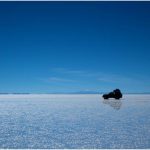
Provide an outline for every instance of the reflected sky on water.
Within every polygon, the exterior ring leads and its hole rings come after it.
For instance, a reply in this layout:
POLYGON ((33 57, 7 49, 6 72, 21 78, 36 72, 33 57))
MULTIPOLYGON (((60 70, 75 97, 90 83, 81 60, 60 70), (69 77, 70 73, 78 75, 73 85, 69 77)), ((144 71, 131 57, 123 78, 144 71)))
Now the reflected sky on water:
POLYGON ((96 95, 91 95, 6 95, 0 95, 0 148, 72 148, 144 148, 150 148, 150 95, 126 95, 120 100, 103 100, 101 95, 96 95))
POLYGON ((108 105, 117 110, 119 110, 121 108, 122 102, 121 100, 117 100, 113 99, 109 100, 111 99, 106 99, 108 100, 103 100, 103 103, 108 105))

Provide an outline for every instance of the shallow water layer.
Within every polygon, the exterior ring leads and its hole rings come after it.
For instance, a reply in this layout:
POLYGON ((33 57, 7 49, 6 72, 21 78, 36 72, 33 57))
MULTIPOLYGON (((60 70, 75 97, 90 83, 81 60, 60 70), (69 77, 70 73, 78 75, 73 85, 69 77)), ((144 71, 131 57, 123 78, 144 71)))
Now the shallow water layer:
POLYGON ((99 148, 150 148, 150 95, 124 95, 123 99, 119 100, 103 100, 100 95, 42 95, 30 95, 0 95, 0 148, 72 148, 92 148, 90 149, 99 148))

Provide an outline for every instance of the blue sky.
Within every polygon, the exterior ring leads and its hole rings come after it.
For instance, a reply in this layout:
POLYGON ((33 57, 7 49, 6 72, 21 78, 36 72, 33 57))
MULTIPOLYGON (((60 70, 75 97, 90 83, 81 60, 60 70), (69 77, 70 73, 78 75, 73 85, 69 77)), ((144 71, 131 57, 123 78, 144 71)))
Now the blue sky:
POLYGON ((150 18, 150 2, 0 2, 0 92, 22 92, 39 93, 66 92, 89 91, 95 91, 106 92, 118 88, 122 89, 125 92, 150 92, 150 18))

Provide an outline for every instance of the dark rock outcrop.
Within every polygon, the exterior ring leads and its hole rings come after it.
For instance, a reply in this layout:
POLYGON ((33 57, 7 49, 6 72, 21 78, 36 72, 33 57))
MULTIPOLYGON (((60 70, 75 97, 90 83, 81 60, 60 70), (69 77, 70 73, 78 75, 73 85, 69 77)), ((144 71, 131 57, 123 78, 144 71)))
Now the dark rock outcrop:
POLYGON ((103 97, 105 99, 113 98, 118 99, 122 98, 122 94, 120 90, 119 89, 115 89, 114 91, 107 94, 104 94, 103 97))

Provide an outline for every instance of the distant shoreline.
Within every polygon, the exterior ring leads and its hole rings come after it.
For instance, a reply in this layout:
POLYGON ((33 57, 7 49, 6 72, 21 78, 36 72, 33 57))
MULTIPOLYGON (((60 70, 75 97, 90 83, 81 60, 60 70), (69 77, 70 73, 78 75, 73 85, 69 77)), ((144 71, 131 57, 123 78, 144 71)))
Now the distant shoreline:
MULTIPOLYGON (((101 93, 96 92, 94 93, 95 92, 91 93, 85 93, 87 92, 83 93, 79 93, 75 92, 77 93, 0 93, 0 95, 29 95, 36 94, 40 95, 47 94, 73 94, 71 95, 76 94, 82 94, 80 95, 84 94, 88 94, 86 95, 91 94, 105 94, 103 93, 99 92, 101 93)), ((150 94, 150 93, 122 93, 125 94, 150 94)))

